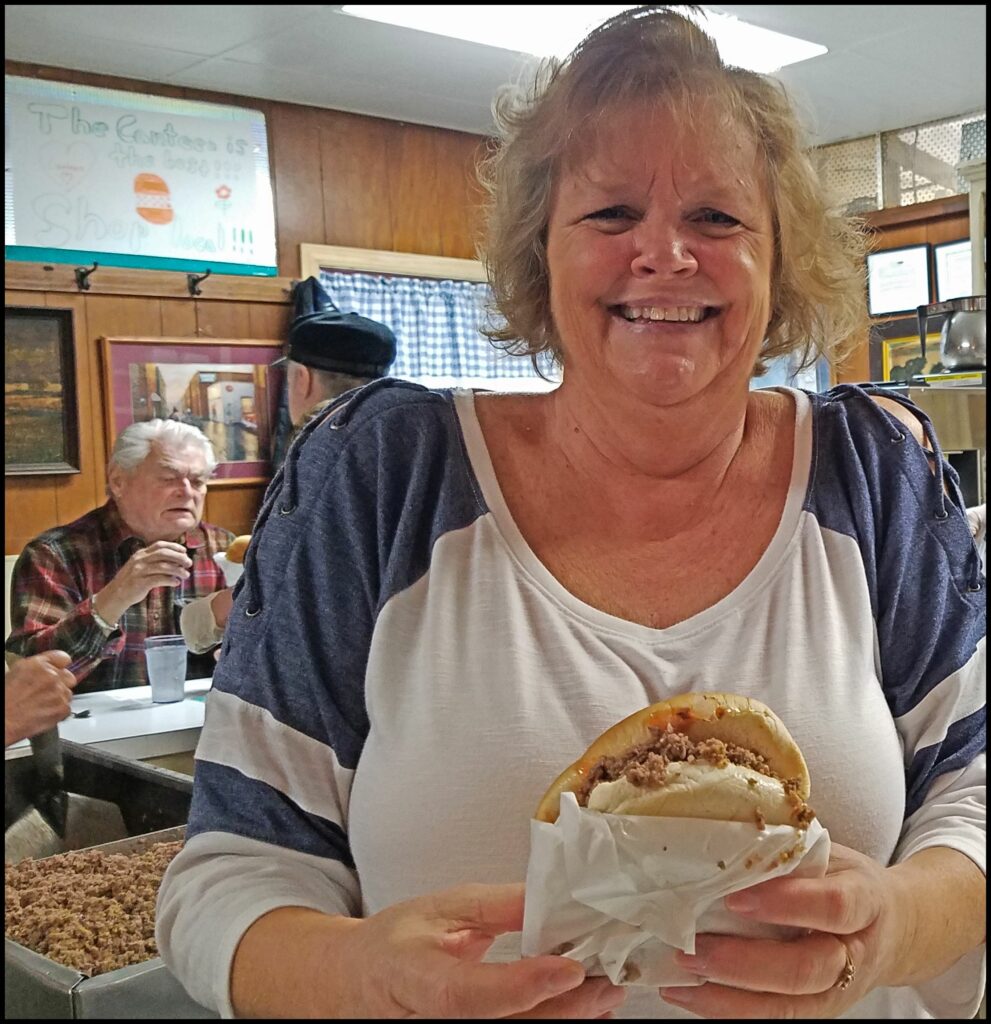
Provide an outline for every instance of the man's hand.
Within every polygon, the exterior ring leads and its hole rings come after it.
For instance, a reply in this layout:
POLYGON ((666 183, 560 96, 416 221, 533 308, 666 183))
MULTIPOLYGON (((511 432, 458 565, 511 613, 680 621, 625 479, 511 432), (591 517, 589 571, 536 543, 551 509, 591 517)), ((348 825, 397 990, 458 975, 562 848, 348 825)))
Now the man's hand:
POLYGON ((94 608, 101 617, 109 623, 116 623, 124 612, 133 605, 143 600, 152 589, 163 586, 176 586, 189 577, 192 563, 183 546, 177 543, 168 541, 157 541, 135 552, 117 574, 93 599, 94 608))
POLYGON ((5 746, 47 730, 69 715, 72 693, 77 681, 68 668, 71 660, 68 653, 58 650, 53 650, 18 660, 8 671, 5 678, 5 746))

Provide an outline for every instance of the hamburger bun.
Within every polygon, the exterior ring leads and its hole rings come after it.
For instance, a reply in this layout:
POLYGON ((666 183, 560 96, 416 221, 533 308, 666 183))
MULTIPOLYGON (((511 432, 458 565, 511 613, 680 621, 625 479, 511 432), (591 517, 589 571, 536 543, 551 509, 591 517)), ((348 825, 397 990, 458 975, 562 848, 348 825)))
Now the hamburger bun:
POLYGON ((607 730, 549 786, 535 813, 535 819, 551 823, 557 819, 561 793, 573 792, 582 806, 608 813, 682 817, 806 826, 814 815, 805 802, 811 792, 808 770, 800 750, 777 715, 759 701, 727 693, 688 693, 640 710, 607 730))
POLYGON ((233 540, 225 553, 228 561, 235 563, 243 563, 244 557, 251 540, 251 535, 240 535, 233 540))

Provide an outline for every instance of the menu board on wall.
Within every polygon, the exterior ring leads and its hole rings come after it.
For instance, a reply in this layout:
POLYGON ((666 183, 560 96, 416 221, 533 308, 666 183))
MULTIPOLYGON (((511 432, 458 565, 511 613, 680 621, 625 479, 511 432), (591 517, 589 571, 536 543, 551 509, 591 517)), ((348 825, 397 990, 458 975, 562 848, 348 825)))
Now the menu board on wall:
POLYGON ((41 262, 100 263, 104 265, 256 275, 276 275, 275 225, 264 114, 254 110, 11 76, 6 76, 5 258, 41 262))

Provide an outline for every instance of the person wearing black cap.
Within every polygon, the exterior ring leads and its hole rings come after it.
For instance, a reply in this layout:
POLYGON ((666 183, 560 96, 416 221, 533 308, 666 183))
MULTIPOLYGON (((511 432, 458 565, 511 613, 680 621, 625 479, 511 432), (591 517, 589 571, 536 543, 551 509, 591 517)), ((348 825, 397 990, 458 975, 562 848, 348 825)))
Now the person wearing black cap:
MULTIPOLYGON (((342 314, 315 277, 310 277, 296 285, 293 294, 294 317, 289 330, 286 354, 272 365, 286 366, 288 409, 292 431, 284 448, 299 429, 339 396, 385 375, 396 356, 396 337, 389 327, 355 313, 342 314)), ((188 603, 182 610, 179 627, 193 653, 204 653, 220 644, 232 603, 231 588, 188 603)), ((283 452, 275 451, 273 461, 278 466, 283 452)))
POLYGON ((388 326, 355 313, 342 314, 316 279, 311 277, 296 285, 293 294, 295 316, 289 330, 286 355, 275 363, 287 366, 288 401, 290 421, 297 429, 327 403, 345 392, 385 375, 396 356, 396 337, 388 326))

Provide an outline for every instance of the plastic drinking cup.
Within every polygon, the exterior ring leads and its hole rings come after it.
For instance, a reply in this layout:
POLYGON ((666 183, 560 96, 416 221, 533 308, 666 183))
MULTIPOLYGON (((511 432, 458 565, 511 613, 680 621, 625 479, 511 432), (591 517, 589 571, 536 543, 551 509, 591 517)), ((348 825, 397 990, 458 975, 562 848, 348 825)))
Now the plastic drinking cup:
POLYGON ((180 634, 145 638, 145 652, 149 681, 152 693, 152 701, 158 703, 176 702, 184 699, 184 685, 187 663, 187 646, 184 638, 180 634))

